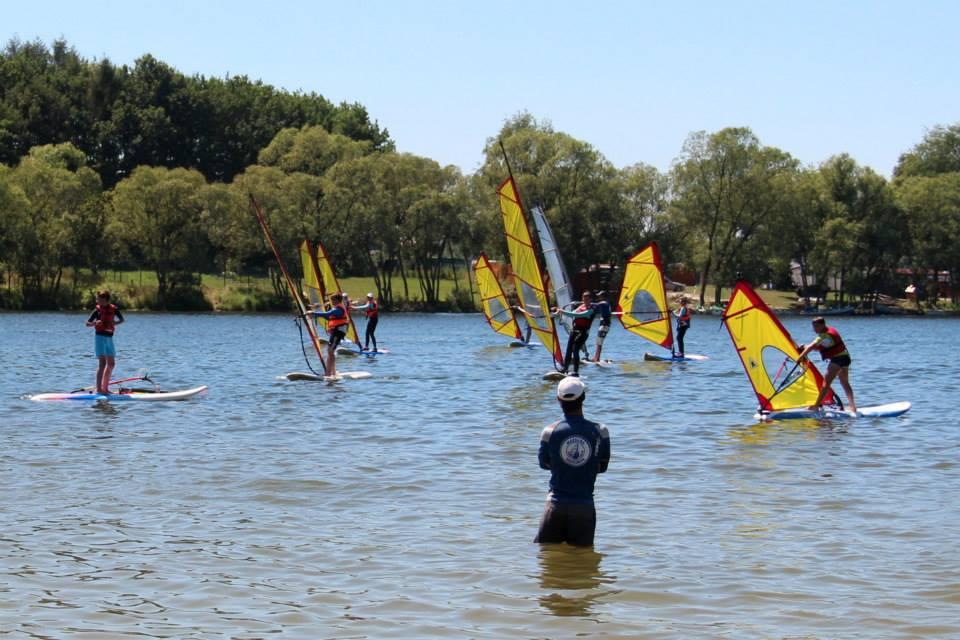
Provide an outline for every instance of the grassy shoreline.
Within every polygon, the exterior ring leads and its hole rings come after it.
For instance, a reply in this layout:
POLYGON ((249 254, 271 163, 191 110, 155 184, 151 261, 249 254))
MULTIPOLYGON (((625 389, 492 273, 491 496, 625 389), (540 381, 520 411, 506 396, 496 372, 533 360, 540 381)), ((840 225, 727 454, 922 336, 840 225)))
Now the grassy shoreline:
MULTIPOLYGON (((276 294, 269 278, 261 276, 222 274, 202 274, 186 287, 181 287, 172 292, 165 310, 157 304, 157 278, 152 271, 127 271, 123 272, 103 272, 95 283, 87 274, 65 279, 62 293, 53 303, 25 306, 17 303, 17 291, 0 285, 0 309, 15 310, 47 311, 88 309, 94 305, 94 291, 101 289, 111 290, 116 303, 126 310, 232 312, 289 311, 289 300, 276 294)), ((476 285, 472 287, 465 273, 458 280, 444 279, 440 282, 440 304, 429 306, 425 304, 416 279, 408 281, 409 290, 404 292, 402 280, 394 279, 394 303, 383 311, 476 312, 481 308, 476 285)), ((791 313, 800 311, 795 291, 758 289, 757 293, 776 313, 791 313)), ((362 301, 368 291, 378 295, 373 277, 340 278, 340 285, 354 301, 362 301)), ((684 292, 670 294, 671 305, 680 296, 686 296, 695 312, 699 301, 698 289, 691 287, 684 292)), ((705 301, 707 308, 699 313, 719 313, 720 309, 712 307, 714 288, 710 286, 705 301)), ((721 299, 724 304, 733 289, 725 287, 721 290, 721 299)), ((903 308, 915 310, 914 302, 900 301, 903 308)), ((821 309, 837 304, 836 300, 829 300, 821 309)))

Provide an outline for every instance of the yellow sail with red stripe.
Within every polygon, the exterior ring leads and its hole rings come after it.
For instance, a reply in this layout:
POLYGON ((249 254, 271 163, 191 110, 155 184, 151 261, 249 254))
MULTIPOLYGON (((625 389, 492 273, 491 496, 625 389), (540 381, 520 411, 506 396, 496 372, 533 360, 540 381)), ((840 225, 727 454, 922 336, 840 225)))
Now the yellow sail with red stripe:
POLYGON ((482 307, 484 315, 491 327, 498 333, 516 339, 521 339, 521 331, 508 302, 498 278, 494 272, 486 255, 482 252, 474 266, 475 277, 480 293, 482 307))
POLYGON ((509 254, 516 289, 520 305, 531 328, 545 347, 553 356, 556 365, 562 367, 563 357, 550 308, 549 300, 544 283, 543 273, 536 254, 531 234, 514 180, 511 175, 498 187, 497 192, 504 224, 509 254))
MULTIPOLYGON (((758 399, 761 410, 779 410, 811 406, 815 403, 823 383, 823 378, 812 362, 798 364, 796 359, 801 351, 790 335, 773 313, 747 282, 739 281, 734 288, 722 318, 758 399)), ((832 391, 828 391, 824 401, 828 404, 835 402, 832 391)))
POLYGON ((673 343, 671 316, 667 303, 660 252, 657 243, 650 243, 636 254, 627 262, 617 308, 622 325, 629 331, 667 349, 672 349, 673 343))

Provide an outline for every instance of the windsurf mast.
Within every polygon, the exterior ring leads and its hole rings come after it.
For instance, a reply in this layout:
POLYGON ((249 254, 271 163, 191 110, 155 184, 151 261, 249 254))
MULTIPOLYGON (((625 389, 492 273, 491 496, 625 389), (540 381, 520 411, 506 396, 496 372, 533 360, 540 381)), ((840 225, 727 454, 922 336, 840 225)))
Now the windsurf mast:
POLYGON ((661 257, 658 246, 655 242, 651 242, 627 261, 617 307, 621 323, 625 329, 659 346, 672 350, 673 341, 671 315, 667 303, 661 257))
MULTIPOLYGON (((806 407, 815 403, 825 380, 811 361, 802 366, 796 363, 800 350, 790 335, 766 304, 746 281, 740 280, 736 284, 722 318, 757 397, 761 411, 770 411, 806 407)), ((837 402, 832 390, 828 390, 823 402, 830 404, 837 402)))
MULTIPOLYGON (((260 225, 267 239, 293 299, 299 311, 298 320, 306 315, 307 310, 294 282, 287 269, 271 233, 265 217, 260 207, 251 192, 249 198, 260 225)), ((305 322, 310 339, 325 373, 327 369, 326 363, 323 357, 320 342, 313 323, 306 321, 305 322)), ((308 366, 310 366, 309 360, 303 352, 308 366)))

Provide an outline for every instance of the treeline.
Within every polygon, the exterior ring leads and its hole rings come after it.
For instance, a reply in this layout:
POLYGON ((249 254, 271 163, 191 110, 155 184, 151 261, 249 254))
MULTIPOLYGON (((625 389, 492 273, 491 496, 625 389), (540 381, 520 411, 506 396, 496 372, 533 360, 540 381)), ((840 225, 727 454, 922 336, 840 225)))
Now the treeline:
POLYGON ((458 290, 450 300, 440 300, 440 279, 458 275, 481 250, 503 257, 506 248, 494 189, 508 174, 498 143, 503 144, 524 198, 543 205, 571 274, 598 264, 620 265, 646 242, 657 240, 668 262, 688 264, 700 277, 702 305, 712 284, 713 303, 737 276, 790 289, 792 264, 809 283, 839 279, 841 296, 859 297, 878 292, 899 294, 908 280, 934 295, 937 274, 946 274, 956 297, 960 252, 960 125, 935 128, 902 156, 890 181, 842 153, 814 167, 803 166, 786 151, 763 145, 747 127, 691 133, 668 173, 643 164, 617 169, 593 147, 523 113, 511 118, 486 142, 483 165, 471 176, 426 158, 395 152, 389 139, 358 104, 334 107, 318 96, 289 95, 250 81, 187 79, 148 56, 119 73, 125 90, 115 95, 109 118, 88 119, 101 63, 85 62, 60 42, 49 52, 40 44, 11 43, 0 61, 0 236, 0 263, 7 285, 1 305, 22 309, 81 306, 105 270, 140 268, 155 271, 158 287, 150 306, 175 309, 198 304, 198 273, 273 273, 277 301, 284 295, 270 252, 249 206, 250 194, 261 203, 289 266, 299 271, 296 247, 303 237, 323 241, 342 276, 372 276, 387 307, 418 297, 429 307, 469 307, 472 293, 458 290), (77 120, 53 118, 30 100, 77 109, 77 120), (190 112, 186 105, 213 103, 220 107, 190 112), (168 93, 169 82, 153 82, 158 71, 179 89, 168 93), (36 65, 37 76, 21 71, 27 63, 36 65), (124 131, 123 135, 100 137, 103 130, 124 131))

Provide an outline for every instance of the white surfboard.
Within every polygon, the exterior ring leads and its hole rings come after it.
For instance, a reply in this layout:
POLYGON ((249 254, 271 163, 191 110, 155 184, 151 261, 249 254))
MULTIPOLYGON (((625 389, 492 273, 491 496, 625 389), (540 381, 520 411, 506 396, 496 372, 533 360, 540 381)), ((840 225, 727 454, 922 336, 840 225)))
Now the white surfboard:
POLYGON ((207 390, 206 385, 188 389, 164 392, 160 391, 139 390, 123 391, 119 393, 103 394, 84 391, 72 393, 45 393, 28 396, 32 401, 79 401, 98 402, 102 401, 113 402, 152 401, 175 401, 187 399, 207 390))
POLYGON ((350 380, 363 379, 372 377, 371 373, 363 371, 341 371, 335 376, 315 375, 317 374, 302 372, 291 372, 282 377, 291 381, 326 381, 330 382, 344 380, 350 380))
POLYGON ((809 418, 818 419, 833 419, 846 420, 864 417, 868 418, 883 417, 894 417, 907 413, 913 404, 907 401, 897 402, 859 408, 856 414, 839 408, 826 406, 819 410, 812 410, 805 408, 796 408, 767 412, 759 412, 754 415, 755 419, 762 421, 809 418))
POLYGON ((693 361, 701 361, 710 359, 707 356, 698 354, 685 354, 684 356, 672 355, 663 355, 646 352, 644 354, 644 359, 648 361, 678 362, 693 361))

